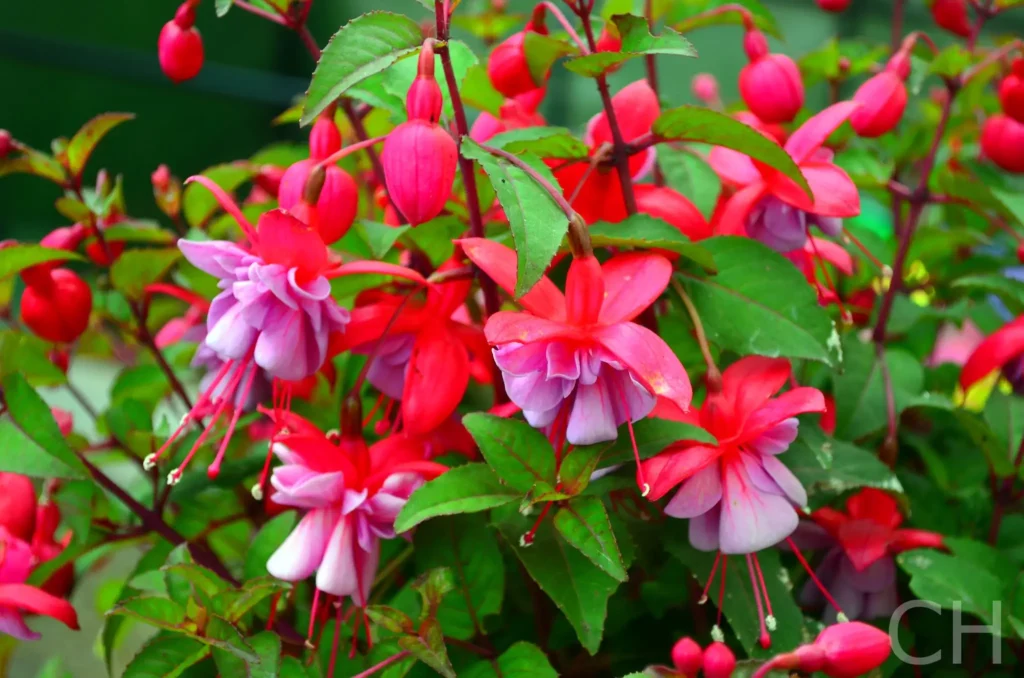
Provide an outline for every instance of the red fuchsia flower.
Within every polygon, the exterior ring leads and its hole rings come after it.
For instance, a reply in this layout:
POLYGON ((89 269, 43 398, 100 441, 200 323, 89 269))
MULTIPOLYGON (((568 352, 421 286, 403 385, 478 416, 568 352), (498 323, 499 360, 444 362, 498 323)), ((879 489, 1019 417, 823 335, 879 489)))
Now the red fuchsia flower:
MULTIPOLYGON (((414 435, 426 434, 446 422, 464 396, 471 375, 479 381, 489 383, 491 379, 490 351, 482 331, 472 325, 463 305, 472 288, 471 279, 456 279, 441 283, 432 283, 413 270, 404 268, 404 277, 415 286, 393 293, 377 290, 364 294, 351 313, 351 319, 337 348, 371 356, 366 378, 386 398, 402 401, 394 426, 414 435), (419 290, 426 293, 414 297, 419 290)), ((440 267, 439 272, 459 268, 455 261, 440 267)))
POLYGON ((88 325, 92 307, 91 289, 77 274, 67 269, 57 268, 41 276, 35 276, 22 295, 20 306, 21 321, 35 334, 45 340, 55 342, 73 342, 84 332, 88 325))
POLYGON ((1004 78, 999 87, 999 96, 1003 112, 1017 122, 1024 123, 1024 58, 1016 58, 1012 65, 1012 72, 1004 78))
POLYGON ((158 43, 158 55, 161 68, 166 76, 176 83, 191 79, 197 75, 201 69, 204 58, 203 43, 199 32, 195 27, 195 5, 198 0, 186 0, 177 10, 173 19, 165 24, 160 33, 158 43))
POLYGON ((850 124, 858 135, 865 138, 876 138, 894 130, 901 120, 907 104, 908 96, 904 80, 909 74, 910 66, 908 57, 901 52, 896 54, 883 71, 875 75, 862 84, 853 96, 853 101, 862 105, 850 116, 850 124))
POLYGON ((691 89, 692 93, 697 100, 706 105, 717 108, 721 108, 721 102, 718 81, 712 74, 705 73, 701 73, 694 76, 691 83, 691 89))
POLYGON ((851 0, 816 0, 817 4, 822 10, 835 13, 840 13, 848 9, 851 3, 851 0))
POLYGON ((450 134, 438 124, 442 106, 442 94, 434 76, 434 54, 431 41, 427 40, 421 49, 417 75, 407 94, 406 107, 409 119, 389 133, 383 147, 381 156, 389 197, 398 209, 413 226, 429 221, 440 213, 451 194, 458 158, 457 146, 450 134))
POLYGON ((545 6, 541 4, 535 7, 530 21, 523 30, 507 38, 492 50, 488 59, 487 70, 490 81, 496 90, 508 98, 512 98, 543 86, 547 79, 547 73, 538 81, 531 70, 525 53, 525 42, 527 33, 533 32, 542 35, 547 35, 548 31, 544 23, 546 12, 545 6))
POLYGON ((762 678, 774 670, 787 673, 798 672, 805 674, 820 672, 831 678, 856 678, 872 672, 887 660, 891 652, 891 639, 886 632, 862 622, 846 622, 832 625, 824 629, 812 644, 802 645, 791 652, 778 655, 764 664, 753 674, 754 678, 762 678))
POLYGON ((713 642, 704 650, 702 660, 703 674, 705 678, 730 678, 732 675, 737 663, 734 653, 723 642, 713 642))
POLYGON ((707 220, 691 201, 681 194, 671 188, 652 185, 635 185, 634 192, 638 211, 666 221, 674 226, 691 240, 696 241, 712 236, 712 230, 707 220))
POLYGON ((30 478, 19 474, 4 472, 0 472, 0 528, 4 528, 17 539, 26 540, 31 538, 34 530, 36 514, 36 495, 34 486, 30 478))
POLYGON ((966 319, 960 329, 954 323, 945 323, 940 327, 933 350, 927 361, 929 365, 934 366, 949 363, 962 367, 984 339, 984 335, 971 320, 966 319))
POLYGON ((966 0, 935 0, 931 7, 933 18, 938 26, 954 34, 966 38, 971 36, 972 28, 968 14, 966 0))
POLYGON ((722 210, 714 230, 718 235, 747 235, 781 252, 789 252, 802 248, 807 242, 809 226, 815 225, 828 235, 838 236, 842 229, 841 218, 855 216, 860 212, 859 194, 854 183, 844 171, 832 163, 832 152, 821 145, 860 105, 853 102, 843 102, 831 106, 809 119, 789 137, 784 147, 800 168, 814 195, 813 201, 789 178, 774 169, 753 162, 749 157, 730 149, 715 146, 710 155, 710 164, 723 180, 739 188, 722 210))
POLYGON ((36 640, 41 636, 29 628, 24 621, 23 614, 38 614, 52 617, 74 630, 78 630, 77 614, 69 602, 25 583, 38 559, 29 544, 8 532, 6 528, 0 527, 0 632, 24 640, 36 640))
MULTIPOLYGON (((553 172, 566 197, 588 224, 601 220, 615 222, 621 221, 628 216, 619 178, 616 169, 582 163, 575 163, 553 172)), ((645 80, 639 80, 620 90, 612 99, 612 107, 624 141, 632 141, 648 133, 661 111, 657 96, 645 80)), ((601 112, 589 121, 584 137, 593 162, 603 145, 613 142, 606 112, 601 112)), ((650 171, 656 159, 654 146, 643 152, 632 156, 628 162, 632 179, 641 179, 650 171)))
POLYGON ((960 384, 964 391, 969 391, 972 386, 985 378, 997 369, 1002 369, 1003 375, 1016 390, 1020 390, 1024 382, 1024 315, 1010 322, 980 342, 964 365, 960 375, 960 384))
MULTIPOLYGON (((818 579, 832 594, 848 619, 870 619, 890 615, 898 605, 896 569, 893 557, 905 551, 920 548, 943 548, 943 535, 921 530, 899 528, 903 520, 895 499, 885 492, 872 488, 864 488, 847 500, 845 513, 831 508, 821 508, 810 515, 811 522, 802 523, 792 540, 803 548, 829 549, 815 570, 818 579)), ((838 611, 824 599, 814 581, 808 581, 800 595, 802 604, 817 607, 826 606, 825 619, 829 624, 837 620, 838 611)))
POLYGON ((308 187, 310 192, 316 187, 310 186, 311 176, 318 164, 342 148, 342 139, 334 120, 334 109, 330 106, 314 123, 309 139, 310 158, 292 164, 281 178, 277 194, 280 207, 307 223, 318 232, 325 243, 330 244, 343 237, 354 221, 358 210, 359 192, 356 183, 350 175, 335 164, 326 165, 318 196, 306 195, 308 187))
MULTIPOLYGON (((575 257, 570 267, 564 296, 546 276, 519 300, 524 312, 499 312, 488 318, 484 330, 511 401, 521 408, 527 421, 535 427, 564 427, 566 440, 576 446, 616 439, 618 426, 639 420, 649 413, 659 397, 669 401, 682 412, 688 409, 692 394, 689 378, 671 349, 652 331, 631 321, 661 296, 671 277, 671 265, 664 257, 651 253, 619 254, 602 265, 590 254, 575 257)), ((512 295, 516 278, 516 252, 486 239, 471 238, 458 241, 466 255, 502 288, 512 295)), ((637 482, 646 489, 642 474, 637 482)))
POLYGON ((1005 171, 1019 174, 1024 172, 1024 124, 1002 114, 997 114, 988 118, 983 125, 981 137, 981 145, 984 155, 1005 171))
POLYGON ((826 265, 831 265, 845 275, 852 275, 854 271, 854 260, 846 249, 834 242, 809 236, 803 248, 789 252, 785 255, 804 275, 810 284, 814 287, 821 305, 836 303, 842 305, 826 265))
MULTIPOLYGON (((393 436, 368 446, 359 434, 342 433, 338 439, 331 440, 309 422, 295 415, 289 415, 278 421, 283 427, 272 444, 272 451, 284 464, 274 469, 270 482, 274 490, 271 499, 280 505, 304 509, 306 513, 291 534, 267 562, 267 569, 275 577, 288 581, 300 581, 316 572, 316 589, 333 595, 350 597, 357 606, 366 606, 376 573, 380 539, 395 539, 394 521, 409 497, 423 483, 444 473, 448 467, 426 460, 423 447, 401 436, 393 436)), ((353 427, 358 431, 360 416, 356 413, 353 427)))
POLYGON ((792 121, 804 104, 804 88, 799 68, 787 55, 770 53, 765 35, 749 24, 744 39, 744 49, 750 61, 740 72, 739 87, 741 97, 751 112, 766 123, 786 123, 792 121))
POLYGON ((469 137, 479 143, 485 143, 494 136, 507 131, 545 125, 546 121, 536 110, 543 99, 545 92, 543 87, 504 101, 497 118, 486 112, 482 112, 477 118, 470 131, 469 137))

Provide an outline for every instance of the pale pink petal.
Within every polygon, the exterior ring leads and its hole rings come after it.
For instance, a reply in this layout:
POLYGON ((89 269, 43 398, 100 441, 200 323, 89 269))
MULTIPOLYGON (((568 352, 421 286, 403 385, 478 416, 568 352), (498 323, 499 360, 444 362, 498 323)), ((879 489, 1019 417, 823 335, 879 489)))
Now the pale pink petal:
POLYGON ((761 463, 763 468, 794 504, 799 507, 806 507, 808 499, 805 488, 799 480, 778 457, 767 455, 760 458, 761 463))
POLYGON ((586 445, 617 439, 617 428, 609 385, 607 379, 600 379, 592 385, 577 384, 575 402, 569 416, 566 434, 566 438, 572 445, 586 445))
POLYGON ((342 496, 345 484, 343 472, 320 473, 298 465, 286 465, 275 468, 271 478, 271 484, 277 491, 272 498, 278 504, 303 508, 314 508, 323 507, 335 502, 342 496))
POLYGON ((313 509, 306 514, 288 537, 267 562, 267 570, 274 577, 287 581, 297 581, 308 577, 320 566, 333 529, 338 519, 339 513, 335 508, 313 509))
POLYGON ((693 547, 702 551, 719 551, 720 539, 721 504, 719 503, 707 512, 690 520, 688 533, 690 542, 693 547))
POLYGON ((802 164, 811 158, 818 149, 822 146, 829 136, 845 122, 861 104, 855 102, 847 101, 832 105, 809 119, 788 138, 784 148, 798 164, 802 164))
POLYGON ((692 397, 692 388, 686 372, 676 356, 664 341, 651 330, 631 322, 622 322, 597 329, 593 334, 595 339, 630 371, 631 375, 653 394, 671 400, 682 410, 688 410, 692 397))
POLYGON ((357 592, 357 574, 355 556, 357 533, 356 516, 351 514, 337 521, 325 544, 326 549, 316 575, 316 586, 319 590, 338 596, 354 596, 357 592))
POLYGON ((775 545, 791 534, 797 527, 798 517, 791 503, 784 497, 760 491, 754 484, 740 460, 723 463, 724 481, 723 485, 722 512, 720 524, 720 549, 727 554, 750 554, 775 545))
POLYGON ((738 188, 745 187, 761 180, 761 175, 752 161, 748 156, 738 151, 723 147, 714 147, 709 154, 709 164, 718 176, 724 181, 738 188))
POLYGON ((799 419, 792 417, 766 430, 753 440, 747 444, 748 448, 762 455, 776 455, 786 451, 796 438, 798 433, 799 419))
POLYGON ((774 177, 771 184, 771 191, 775 196, 793 206, 810 213, 826 217, 851 217, 860 214, 859 190, 844 170, 834 165, 810 163, 801 166, 801 170, 811 189, 814 198, 813 203, 807 196, 791 179, 782 175, 774 177))
POLYGON ((722 495, 722 489, 720 473, 717 465, 711 465, 698 472, 685 482, 669 503, 665 506, 664 513, 676 518, 695 518, 708 512, 720 502, 722 495))

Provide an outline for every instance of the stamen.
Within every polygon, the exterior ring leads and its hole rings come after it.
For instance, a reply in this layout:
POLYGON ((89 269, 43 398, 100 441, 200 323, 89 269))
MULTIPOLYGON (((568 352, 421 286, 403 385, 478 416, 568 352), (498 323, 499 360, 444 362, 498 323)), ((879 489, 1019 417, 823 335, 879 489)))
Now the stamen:
POLYGON ((550 510, 554 502, 548 502, 545 505, 534 525, 529 531, 520 538, 520 546, 525 548, 533 544, 536 533, 544 519, 550 510))
POLYGON ((725 636, 718 622, 711 628, 711 634, 713 641, 721 643, 725 642, 725 636))
POLYGON ((315 646, 312 641, 321 591, 317 587, 314 590, 314 598, 312 604, 308 629, 305 644, 308 649, 315 649, 315 646))
POLYGON ((242 371, 248 370, 245 383, 239 393, 233 400, 233 411, 224 437, 213 462, 207 469, 209 479, 214 479, 219 475, 220 466, 236 427, 238 421, 242 413, 242 406, 238 403, 244 403, 247 399, 252 387, 258 368, 250 362, 242 365, 242 371))
POLYGON ((756 606, 757 610, 760 629, 759 644, 766 649, 770 646, 770 637, 766 626, 763 606, 759 587, 755 575, 753 562, 751 554, 746 554, 746 560, 756 606))
POLYGON ((766 619, 766 622, 770 630, 774 630, 775 621, 768 593, 762 571, 757 556, 752 554, 752 559, 759 582, 763 595, 768 615, 766 619))
POLYGON ((701 605, 705 604, 708 600, 708 593, 709 591, 719 564, 722 558, 720 550, 716 555, 714 562, 701 596, 698 602, 701 605))
POLYGON ((373 418, 376 413, 382 404, 387 398, 384 393, 380 393, 373 406, 366 417, 364 419, 362 423, 362 427, 365 428, 373 418))
POLYGON ((837 615, 846 618, 841 608, 818 578, 808 563, 791 537, 787 537, 786 541, 796 556, 798 560, 830 605, 837 611, 837 615))
POLYGON ((261 485, 258 483, 251 488, 251 494, 256 501, 262 501, 264 496, 263 491, 261 485))
POLYGON ((843 304, 837 289, 833 282, 826 262, 819 252, 816 244, 814 238, 810 237, 808 239, 815 254, 815 258, 819 264, 825 278, 827 287, 834 295, 843 320, 847 324, 852 323, 852 316, 843 304))
POLYGON ((637 480, 638 486, 642 491, 642 496, 645 497, 650 493, 651 487, 646 481, 645 475, 642 467, 631 418, 630 411, 624 388, 620 381, 614 389, 618 391, 623 408, 637 467, 637 480))
POLYGON ((340 632, 342 624, 342 603, 340 599, 336 604, 335 602, 336 612, 335 627, 332 642, 332 646, 327 676, 327 678, 333 678, 337 656, 337 653, 340 642, 340 632))
POLYGON ((266 630, 270 630, 273 628, 277 612, 277 607, 281 597, 281 592, 279 591, 274 593, 271 599, 270 606, 270 611, 267 620, 266 630))

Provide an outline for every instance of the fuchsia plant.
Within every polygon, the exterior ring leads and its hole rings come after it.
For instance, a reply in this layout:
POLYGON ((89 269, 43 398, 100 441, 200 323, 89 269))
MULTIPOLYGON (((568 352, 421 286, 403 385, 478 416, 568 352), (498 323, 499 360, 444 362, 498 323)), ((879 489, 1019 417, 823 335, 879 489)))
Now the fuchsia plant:
MULTIPOLYGON (((608 3, 603 13, 593 0, 543 1, 519 17, 502 2, 434 2, 410 18, 381 7, 342 26, 323 50, 308 21, 313 0, 185 1, 158 34, 156 60, 175 84, 197 76, 205 58, 196 22, 245 11, 292 32, 310 54, 311 86, 288 118, 308 127, 300 143, 266 149, 249 159, 210 157, 212 167, 189 177, 151 157, 158 222, 137 220, 113 174, 88 164, 94 148, 132 115, 106 112, 45 152, 0 129, 0 176, 20 171, 57 184, 62 223, 36 242, 0 241, 0 635, 61 645, 33 616, 49 616, 71 628, 96 626, 73 592, 85 580, 104 592, 100 658, 130 676, 553 676, 924 675, 899 662, 918 647, 946 652, 925 673, 951 669, 949 609, 992 624, 999 653, 968 652, 969 675, 1019 675, 1024 648, 1021 613, 1024 326, 1020 252, 1024 251, 1024 56, 1020 39, 988 38, 1021 3, 987 0, 935 0, 926 4, 944 37, 904 29, 916 0, 893 0, 888 46, 845 35, 806 56, 773 51, 768 40, 786 33, 763 3, 686 2, 608 3), (706 72, 692 78, 693 107, 663 87, 697 54, 683 34, 717 23, 744 64, 731 78, 741 97, 706 72), (592 87, 601 106, 569 121, 549 104, 552 87, 592 87), (119 647, 125 618, 154 629, 153 637, 131 658, 119 647), (115 553, 135 569, 113 583, 101 565, 115 553), (47 404, 52 396, 77 400, 76 416, 47 404), (484 38, 488 50, 474 55, 462 31, 484 38), (108 384, 89 371, 100 362, 117 374, 108 384)), ((849 0, 817 0, 808 11, 842 12, 857 5, 849 0)), ((0 642, 0 675, 15 644, 0 642)))

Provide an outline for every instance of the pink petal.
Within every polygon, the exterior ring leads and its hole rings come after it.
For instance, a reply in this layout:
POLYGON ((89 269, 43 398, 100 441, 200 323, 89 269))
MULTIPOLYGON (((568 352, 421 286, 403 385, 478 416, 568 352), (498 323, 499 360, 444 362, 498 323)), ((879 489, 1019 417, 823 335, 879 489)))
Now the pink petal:
POLYGON ((708 512, 720 502, 722 495, 722 488, 720 471, 717 464, 713 464, 706 467, 684 482, 682 486, 672 499, 665 507, 664 512, 673 517, 682 519, 695 518, 708 512))
POLYGON ((57 620, 75 631, 79 628, 76 611, 72 605, 67 601, 52 595, 38 588, 20 583, 0 584, 0 608, 11 608, 18 611, 47 616, 57 620))
POLYGON ((689 521, 689 530, 688 534, 690 542, 696 549, 703 551, 718 551, 720 543, 721 502, 706 513, 693 518, 689 521))
POLYGON ((797 387, 766 403, 747 418, 740 437, 742 441, 754 440, 764 432, 776 426, 785 420, 800 414, 825 411, 825 402, 823 394, 817 389, 810 387, 797 387))
POLYGON ((599 328, 593 332, 593 337, 630 370, 631 374, 653 394, 670 399, 682 410, 688 410, 692 397, 692 388, 686 372, 673 352, 659 336, 650 330, 632 322, 622 322, 599 328))
POLYGON ((768 192, 767 184, 760 180, 751 184, 734 194, 727 202, 716 222, 712 224, 714 234, 721 236, 727 235, 742 236, 747 236, 746 225, 748 217, 753 209, 768 192))
POLYGON ((778 174, 772 179, 771 190, 778 198, 802 210, 826 217, 851 217, 860 214, 860 202, 859 193, 856 186, 844 170, 834 165, 822 163, 810 163, 801 166, 801 171, 809 184, 815 199, 811 203, 806 195, 790 178, 778 174))
POLYGON ((854 262, 852 257, 846 249, 834 242, 820 238, 810 237, 805 248, 806 251, 833 265, 841 272, 846 275, 852 275, 854 270, 854 262))
POLYGON ((195 241, 179 239, 178 246, 184 256, 192 265, 209 274, 219 278, 234 278, 234 270, 238 267, 243 265, 243 261, 247 259, 253 261, 252 256, 235 244, 227 241, 195 241))
POLYGON ((748 156, 738 151, 724 147, 716 146, 711 151, 709 155, 709 164, 718 176, 724 181, 738 187, 744 187, 761 180, 761 174, 748 156))
POLYGON ((288 537, 267 562, 267 570, 274 577, 287 581, 298 581, 311 575, 321 563, 333 528, 338 520, 339 514, 337 508, 313 509, 306 514, 288 537))
POLYGON ((40 638, 40 634, 31 630, 26 624, 20 612, 13 608, 0 607, 0 635, 6 634, 20 640, 36 640, 40 638))
POLYGON ((721 448, 692 443, 672 445, 656 456, 641 463, 644 474, 652 487, 647 499, 654 501, 664 496, 675 487, 711 465, 722 455, 721 448))
POLYGON ((357 574, 355 556, 357 533, 356 516, 350 514, 336 522, 333 530, 324 542, 325 549, 322 560, 317 571, 316 586, 319 590, 338 596, 351 596, 357 593, 357 574))
POLYGON ((822 146, 829 136, 845 122, 861 104, 855 102, 847 101, 832 105, 809 119, 788 138, 784 148, 793 158, 798 165, 802 165, 806 161, 822 146))
POLYGON ((277 492, 273 496, 273 501, 281 505, 312 509, 326 506, 336 501, 341 497, 345 487, 344 474, 340 472, 320 473, 298 465, 284 465, 274 469, 271 479, 271 484, 277 492))
POLYGON ((631 320, 640 314, 658 298, 668 285, 672 274, 672 264, 660 254, 638 252, 619 255, 612 258, 601 267, 605 288, 604 302, 600 312, 600 322, 608 324, 631 320))
POLYGON ((960 386, 966 390, 995 370, 1000 368, 1006 363, 1024 351, 1024 316, 1009 323, 982 341, 967 361, 960 375, 960 386))
POLYGON ((741 460, 724 463, 724 476, 721 520, 720 525, 720 548, 724 554, 749 554, 773 546, 792 534, 799 522, 796 512, 789 500, 779 495, 763 492, 755 487, 741 460))
POLYGON ((783 358, 771 358, 760 356, 747 356, 730 365, 722 374, 723 394, 727 401, 734 403, 735 413, 741 420, 763 405, 784 386, 791 373, 789 361, 783 358))
POLYGON ((557 338, 577 336, 575 328, 558 321, 550 320, 527 313, 505 311, 501 311, 489 317, 484 329, 486 338, 491 345, 500 345, 513 342, 526 344, 534 342, 547 341, 557 338))
POLYGON ((785 420, 773 427, 766 430, 756 438, 746 445, 749 449, 763 455, 776 455, 786 451, 798 435, 798 419, 794 417, 785 420))
POLYGON ((763 468, 782 490, 790 500, 799 507, 807 506, 807 496, 806 491, 799 479, 775 456, 766 455, 759 458, 763 468))
POLYGON ((617 439, 617 428, 614 408, 608 382, 604 379, 600 379, 592 385, 577 384, 575 401, 568 420, 566 438, 572 445, 588 445, 617 439))
POLYGON ((402 399, 403 424, 406 430, 415 435, 429 432, 447 420, 463 397, 469 382, 469 357, 463 344, 449 331, 447 323, 440 322, 429 326, 418 335, 409 363, 402 399))
MULTIPOLYGON (((495 283, 509 294, 514 296, 517 274, 517 259, 515 251, 501 244, 482 238, 466 238, 456 241, 467 257, 490 277, 495 283)), ((543 276, 531 290, 517 300, 523 308, 537 315, 554 320, 561 320, 565 318, 565 300, 563 295, 549 278, 543 276)))
POLYGON ((422 285, 428 285, 426 279, 416 271, 403 266, 379 261, 360 260, 347 263, 331 271, 327 274, 330 278, 352 275, 372 274, 393 276, 409 280, 422 285))

